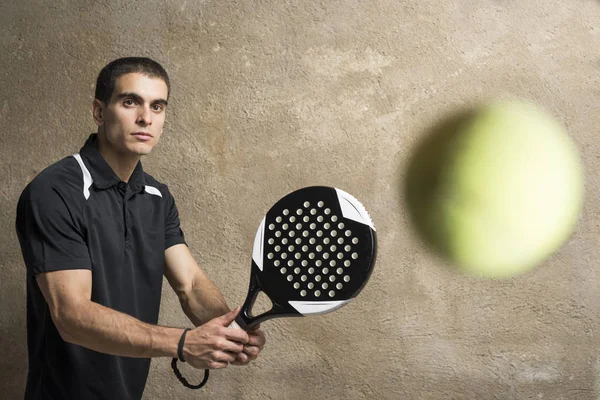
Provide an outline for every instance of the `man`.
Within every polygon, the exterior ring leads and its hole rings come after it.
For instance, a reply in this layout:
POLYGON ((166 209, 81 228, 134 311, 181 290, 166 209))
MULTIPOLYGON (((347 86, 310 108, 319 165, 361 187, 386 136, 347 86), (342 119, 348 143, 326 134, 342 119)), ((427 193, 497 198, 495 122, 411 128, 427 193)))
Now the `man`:
POLYGON ((110 63, 99 73, 92 111, 99 132, 91 134, 79 153, 63 159, 45 169, 24 189, 17 207, 16 228, 27 270, 27 309, 29 368, 25 399, 141 399, 152 357, 178 357, 178 345, 185 329, 157 326, 163 273, 179 298, 184 312, 197 327, 186 334, 183 346, 183 359, 195 368, 224 368, 230 365, 245 365, 256 358, 266 341, 259 329, 248 332, 228 327, 240 309, 230 311, 222 294, 199 268, 185 242, 175 202, 167 187, 143 171, 140 159, 157 145, 162 133, 170 87, 168 76, 159 64, 147 58, 121 58, 110 63))

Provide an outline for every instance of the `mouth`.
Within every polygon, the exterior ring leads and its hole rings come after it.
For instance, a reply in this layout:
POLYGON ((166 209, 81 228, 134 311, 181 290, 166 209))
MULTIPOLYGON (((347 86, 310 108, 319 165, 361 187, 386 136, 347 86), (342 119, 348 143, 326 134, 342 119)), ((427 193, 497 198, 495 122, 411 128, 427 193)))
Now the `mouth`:
POLYGON ((134 136, 141 140, 147 141, 151 139, 153 136, 148 132, 136 132, 132 134, 134 136))

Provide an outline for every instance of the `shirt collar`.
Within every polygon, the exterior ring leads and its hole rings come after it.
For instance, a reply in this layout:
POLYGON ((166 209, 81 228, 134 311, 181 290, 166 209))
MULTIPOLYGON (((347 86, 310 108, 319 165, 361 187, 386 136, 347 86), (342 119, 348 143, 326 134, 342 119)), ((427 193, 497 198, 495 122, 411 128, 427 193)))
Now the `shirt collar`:
MULTIPOLYGON (((85 158, 90 167, 89 169, 95 186, 100 189, 105 189, 115 185, 121 181, 121 180, 106 161, 98 150, 98 133, 91 133, 80 151, 80 155, 85 158)), ((145 174, 140 160, 136 166, 128 182, 133 192, 142 191, 145 186, 145 174)))

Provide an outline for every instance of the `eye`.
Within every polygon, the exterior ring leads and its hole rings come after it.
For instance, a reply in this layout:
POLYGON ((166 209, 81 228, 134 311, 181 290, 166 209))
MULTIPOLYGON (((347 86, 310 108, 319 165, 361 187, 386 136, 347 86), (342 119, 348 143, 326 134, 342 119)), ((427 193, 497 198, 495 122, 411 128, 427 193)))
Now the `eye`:
POLYGON ((152 106, 156 108, 154 108, 155 110, 156 111, 162 111, 164 107, 160 104, 156 104, 152 106))
POLYGON ((131 99, 127 99, 122 103, 125 105, 133 105, 135 102, 131 99))

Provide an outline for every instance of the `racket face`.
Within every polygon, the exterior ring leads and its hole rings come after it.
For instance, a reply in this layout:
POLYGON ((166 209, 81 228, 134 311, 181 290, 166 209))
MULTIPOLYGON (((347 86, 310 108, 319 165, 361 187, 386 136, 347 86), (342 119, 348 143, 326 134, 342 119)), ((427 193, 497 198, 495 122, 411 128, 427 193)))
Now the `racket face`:
POLYGON ((330 187, 314 186, 300 189, 285 196, 272 206, 263 219, 256 234, 253 249, 251 280, 248 296, 240 314, 241 323, 249 327, 270 318, 289 316, 302 316, 327 313, 339 308, 358 295, 368 281, 374 266, 376 257, 376 231, 370 216, 358 200, 342 190, 330 187), (273 307, 269 312, 252 318, 248 312, 256 296, 262 290, 271 300, 273 307))

